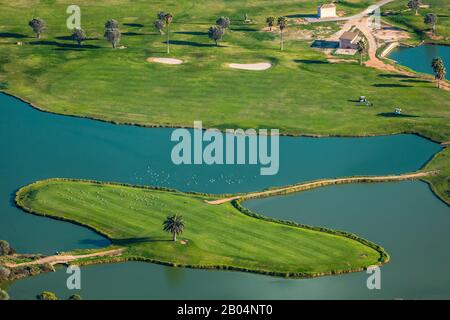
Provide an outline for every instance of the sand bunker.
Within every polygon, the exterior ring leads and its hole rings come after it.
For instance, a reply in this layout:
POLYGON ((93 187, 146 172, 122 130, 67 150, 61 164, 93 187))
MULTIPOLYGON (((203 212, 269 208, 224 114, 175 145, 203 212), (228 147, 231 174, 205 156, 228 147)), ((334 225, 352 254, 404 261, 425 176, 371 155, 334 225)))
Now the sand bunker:
POLYGON ((150 62, 165 64, 174 65, 178 65, 183 63, 183 61, 178 59, 170 58, 148 58, 147 61, 150 62))
POLYGON ((268 69, 271 68, 272 65, 270 63, 264 62, 262 63, 246 64, 242 64, 232 63, 228 64, 229 67, 235 69, 247 70, 256 71, 263 71, 268 69))

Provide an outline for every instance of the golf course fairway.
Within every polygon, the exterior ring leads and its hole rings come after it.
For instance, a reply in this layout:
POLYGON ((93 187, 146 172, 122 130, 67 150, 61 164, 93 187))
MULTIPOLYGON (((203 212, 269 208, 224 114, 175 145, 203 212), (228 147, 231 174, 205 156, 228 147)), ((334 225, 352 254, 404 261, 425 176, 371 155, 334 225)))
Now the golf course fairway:
MULTIPOLYGON (((252 217, 240 211, 231 203, 215 206, 209 205, 203 200, 212 200, 214 196, 184 193, 177 191, 90 181, 52 179, 37 182, 20 189, 15 197, 17 205, 29 212, 77 223, 91 228, 108 237, 114 245, 126 248, 120 260, 137 260, 161 263, 176 266, 200 268, 213 268, 246 271, 278 276, 297 277, 310 277, 343 273, 363 270, 369 266, 387 262, 389 258, 382 248, 354 235, 325 229, 302 226, 287 222, 271 221, 263 217, 252 217), (162 224, 166 217, 175 213, 182 214, 185 224, 185 231, 176 242, 171 241, 171 235, 163 231, 162 224)), ((102 262, 94 259, 88 263, 102 262)))

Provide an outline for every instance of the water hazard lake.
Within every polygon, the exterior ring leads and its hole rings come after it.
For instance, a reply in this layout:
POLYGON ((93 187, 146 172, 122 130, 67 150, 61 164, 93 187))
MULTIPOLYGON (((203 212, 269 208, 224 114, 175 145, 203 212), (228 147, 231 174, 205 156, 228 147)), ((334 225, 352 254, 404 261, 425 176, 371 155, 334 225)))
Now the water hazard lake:
POLYGON ((431 64, 432 60, 437 57, 441 57, 447 69, 450 69, 450 46, 440 45, 421 45, 413 48, 407 47, 399 47, 397 48, 389 54, 389 59, 390 58, 396 61, 400 64, 408 67, 416 71, 430 74, 434 74, 431 64))
MULTIPOLYGON (((153 129, 115 125, 84 119, 54 115, 36 111, 17 99, 0 94, 0 133, 2 144, 0 195, 0 238, 8 240, 18 252, 39 252, 47 254, 79 248, 94 248, 106 246, 108 241, 90 230, 67 223, 30 215, 16 208, 12 200, 17 189, 36 180, 55 177, 91 179, 170 187, 185 191, 199 191, 213 193, 232 193, 250 191, 316 179, 356 175, 370 175, 393 174, 415 171, 425 164, 442 147, 425 139, 412 135, 402 135, 362 138, 302 138, 280 137, 280 172, 274 176, 259 176, 259 166, 244 165, 234 166, 177 166, 171 163, 170 154, 174 143, 169 140, 172 129, 153 129)), ((288 196, 257 200, 245 203, 249 208, 268 215, 355 232, 385 247, 392 256, 392 262, 381 269, 386 276, 383 289, 376 292, 367 290, 365 282, 368 275, 363 273, 304 280, 282 279, 238 272, 208 271, 166 267, 147 263, 127 263, 86 267, 82 269, 82 290, 78 293, 87 299, 171 299, 213 299, 386 298, 449 298, 450 277, 441 271, 450 259, 443 245, 449 242, 450 209, 432 194, 427 185, 421 182, 403 182, 371 185, 355 185, 332 187, 288 196)), ((36 294, 44 290, 54 291, 62 298, 71 294, 65 287, 66 271, 61 268, 57 272, 15 282, 8 290, 13 299, 33 299, 36 294)))

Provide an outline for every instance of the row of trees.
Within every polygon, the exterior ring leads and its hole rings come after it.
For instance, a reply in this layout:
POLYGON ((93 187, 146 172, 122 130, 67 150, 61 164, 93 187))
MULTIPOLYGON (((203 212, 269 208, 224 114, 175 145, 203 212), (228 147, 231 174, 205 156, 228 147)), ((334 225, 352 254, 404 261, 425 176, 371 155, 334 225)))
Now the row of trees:
POLYGON ((166 40, 167 46, 167 52, 169 55, 170 51, 170 26, 173 20, 173 16, 171 13, 163 12, 159 12, 157 15, 157 19, 154 24, 155 27, 160 33, 162 35, 164 34, 163 30, 165 25, 167 29, 167 42, 166 40))
MULTIPOLYGON (((208 32, 208 36, 218 46, 220 41, 222 40, 226 30, 231 26, 231 20, 227 17, 221 16, 223 17, 218 18, 215 25, 209 28, 208 32)), ((158 30, 161 35, 164 35, 164 29, 166 26, 167 40, 167 53, 170 54, 170 26, 173 20, 173 16, 171 13, 163 12, 159 12, 157 15, 157 19, 154 23, 154 27, 158 30)), ((113 48, 116 48, 121 38, 121 33, 119 29, 119 25, 117 21, 112 19, 105 22, 105 30, 104 37, 111 43, 113 48)), ((278 18, 272 17, 268 17, 266 21, 271 31, 276 22, 280 30, 280 49, 284 50, 283 32, 287 26, 287 18, 283 16, 278 18)), ((31 28, 39 40, 47 27, 46 22, 40 18, 34 18, 28 23, 31 28)), ((82 28, 73 30, 72 38, 80 47, 83 41, 87 40, 86 32, 82 28)))
POLYGON ((283 16, 276 18, 272 16, 269 17, 267 17, 266 22, 267 26, 268 26, 270 31, 272 31, 272 30, 275 25, 275 22, 278 27, 279 27, 280 33, 280 50, 282 51, 284 50, 284 46, 283 31, 286 29, 288 21, 287 17, 283 16))
MULTIPOLYGON (((112 44, 113 48, 116 48, 119 42, 121 37, 121 33, 118 28, 119 25, 117 21, 112 19, 105 22, 105 30, 104 37, 112 44)), ((28 24, 36 35, 39 40, 47 27, 46 23, 43 19, 39 18, 33 18, 28 24)), ((83 41, 87 40, 86 32, 81 28, 79 29, 74 29, 72 35, 72 39, 76 42, 81 46, 83 41)))

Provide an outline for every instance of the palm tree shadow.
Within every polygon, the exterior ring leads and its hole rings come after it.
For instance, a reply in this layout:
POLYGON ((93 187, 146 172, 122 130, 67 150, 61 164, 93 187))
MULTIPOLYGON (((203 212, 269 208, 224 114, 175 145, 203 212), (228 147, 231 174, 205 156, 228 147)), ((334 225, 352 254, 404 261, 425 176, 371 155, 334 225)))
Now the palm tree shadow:
POLYGON ((129 32, 123 32, 122 35, 127 36, 143 36, 147 35, 145 33, 129 32))
POLYGON ((13 38, 20 39, 27 38, 29 37, 23 34, 15 33, 3 32, 5 33, 0 33, 0 38, 13 38))
POLYGON ((414 78, 416 77, 406 75, 398 74, 380 74, 379 77, 390 78, 400 78, 409 79, 414 78))
POLYGON ((175 34, 192 35, 199 35, 197 36, 203 35, 207 35, 207 32, 203 32, 191 31, 177 31, 179 32, 174 32, 175 34))
POLYGON ((405 114, 397 114, 393 112, 388 112, 384 113, 380 113, 376 115, 380 117, 395 118, 419 118, 420 116, 405 114))
POLYGON ((113 239, 112 242, 115 245, 127 245, 143 243, 160 242, 169 242, 173 240, 169 239, 157 239, 149 237, 135 237, 133 238, 117 239, 113 239))
POLYGON ((403 88, 414 87, 410 85, 398 84, 389 84, 382 83, 384 84, 373 84, 374 87, 383 88, 403 88))
POLYGON ((53 46, 58 47, 54 50, 69 50, 98 49, 102 47, 95 45, 83 45, 79 46, 79 45, 74 43, 70 44, 62 43, 54 41, 35 41, 28 43, 31 45, 38 45, 53 46))
POLYGON ((125 26, 134 27, 141 28, 145 26, 143 24, 135 23, 126 23, 122 24, 125 26))
POLYGON ((292 60, 297 63, 310 64, 329 64, 329 62, 328 61, 320 60, 314 60, 298 59, 294 59, 296 60, 292 60))

